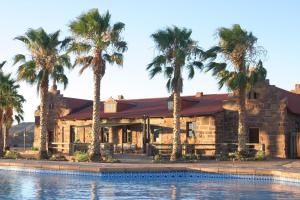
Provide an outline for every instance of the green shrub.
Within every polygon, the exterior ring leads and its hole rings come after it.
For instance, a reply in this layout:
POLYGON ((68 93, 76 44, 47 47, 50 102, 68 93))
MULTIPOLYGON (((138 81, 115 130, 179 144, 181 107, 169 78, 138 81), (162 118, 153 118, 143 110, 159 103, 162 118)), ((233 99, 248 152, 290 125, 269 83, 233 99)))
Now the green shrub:
POLYGON ((32 147, 32 149, 30 150, 34 151, 38 151, 40 149, 36 147, 32 147))
POLYGON ((49 160, 54 161, 67 161, 66 157, 62 154, 56 154, 52 155, 49 159, 49 160))
POLYGON ((251 150, 246 150, 238 151, 234 152, 230 157, 233 159, 243 161, 247 161, 256 160, 256 154, 257 154, 255 150, 253 150, 249 149, 251 150))
POLYGON ((4 158, 9 159, 16 159, 20 158, 20 154, 18 152, 12 151, 6 151, 4 157, 4 158))
POLYGON ((197 156, 193 154, 185 154, 187 155, 183 155, 182 158, 184 160, 188 161, 197 160, 197 156))
POLYGON ((225 161, 229 160, 230 156, 228 153, 229 152, 220 152, 220 153, 216 155, 216 160, 221 161, 225 161))
POLYGON ((119 163, 120 161, 121 160, 114 159, 112 155, 108 155, 107 157, 106 155, 105 161, 109 163, 119 163))
POLYGON ((257 151, 255 157, 256 160, 260 161, 265 160, 265 155, 264 151, 260 150, 261 151, 257 151))
POLYGON ((79 162, 85 162, 89 161, 89 156, 87 152, 77 151, 74 153, 75 160, 79 162))
POLYGON ((160 154, 156 154, 154 157, 154 161, 161 161, 162 159, 162 155, 160 154))

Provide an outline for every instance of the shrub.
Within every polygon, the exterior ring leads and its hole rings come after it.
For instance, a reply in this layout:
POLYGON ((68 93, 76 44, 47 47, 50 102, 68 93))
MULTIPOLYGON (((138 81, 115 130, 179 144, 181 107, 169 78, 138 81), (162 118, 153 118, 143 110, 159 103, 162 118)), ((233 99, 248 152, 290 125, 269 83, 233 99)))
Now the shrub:
POLYGON ((36 147, 32 147, 31 151, 32 150, 33 151, 37 151, 40 150, 36 147))
POLYGON ((187 154, 182 156, 183 160, 189 161, 196 160, 197 160, 197 156, 193 154, 187 154))
POLYGON ((49 160, 54 161, 67 161, 66 157, 62 154, 55 154, 51 156, 49 160))
POLYGON ((156 154, 154 157, 154 161, 161 161, 162 159, 162 155, 160 154, 156 154))
POLYGON ((89 156, 87 152, 77 151, 74 153, 75 160, 79 162, 85 162, 89 161, 89 156))
POLYGON ((106 162, 111 163, 119 163, 120 161, 121 160, 114 159, 112 155, 108 155, 105 159, 106 162))
POLYGON ((265 160, 265 155, 264 151, 260 150, 259 152, 258 150, 255 156, 255 159, 259 161, 265 160))
POLYGON ((225 161, 229 160, 230 156, 228 153, 229 152, 220 152, 220 153, 216 155, 216 160, 221 161, 225 161))
POLYGON ((245 150, 233 152, 235 153, 231 155, 232 158, 236 160, 245 161, 256 160, 256 152, 257 151, 253 150, 249 149, 251 150, 245 150))
POLYGON ((18 152, 12 151, 6 151, 4 157, 4 158, 9 159, 16 159, 20 158, 20 154, 18 152))

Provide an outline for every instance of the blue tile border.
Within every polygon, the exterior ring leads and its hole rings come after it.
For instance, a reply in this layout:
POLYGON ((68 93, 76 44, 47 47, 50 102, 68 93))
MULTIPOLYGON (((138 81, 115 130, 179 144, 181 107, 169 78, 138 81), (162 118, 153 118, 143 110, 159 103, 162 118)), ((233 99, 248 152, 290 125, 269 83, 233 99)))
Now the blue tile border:
POLYGON ((48 175, 54 175, 75 176, 99 178, 107 180, 129 179, 140 180, 148 179, 151 180, 222 180, 249 181, 254 182, 283 183, 287 183, 295 185, 300 186, 300 179, 289 178, 285 177, 274 176, 258 175, 253 175, 222 173, 215 173, 196 171, 176 171, 168 172, 164 171, 152 172, 98 172, 82 172, 76 171, 58 170, 36 169, 17 167, 6 167, 0 166, 0 171, 9 171, 17 173, 35 174, 48 175))

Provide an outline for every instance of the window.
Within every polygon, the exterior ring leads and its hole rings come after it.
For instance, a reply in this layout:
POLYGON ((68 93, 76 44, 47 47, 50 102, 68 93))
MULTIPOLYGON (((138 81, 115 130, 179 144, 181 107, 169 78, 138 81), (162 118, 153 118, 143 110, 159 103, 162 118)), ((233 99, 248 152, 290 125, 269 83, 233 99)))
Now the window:
POLYGON ((249 143, 259 143, 259 128, 249 128, 249 143))
POLYGON ((248 99, 258 99, 258 95, 259 96, 257 92, 252 91, 248 93, 248 99))
POLYGON ((297 122, 296 123, 296 132, 300 132, 300 121, 299 121, 297 122))
POLYGON ((123 127, 122 132, 122 143, 131 143, 132 139, 132 135, 131 130, 126 127, 123 127))
POLYGON ((70 126, 70 143, 74 143, 75 142, 76 128, 75 126, 70 126))
POLYGON ((101 139, 102 137, 101 142, 104 143, 108 143, 109 141, 109 128, 105 127, 101 128, 101 139))
POLYGON ((51 110, 55 107, 54 106, 51 102, 49 105, 49 110, 51 110))
POLYGON ((171 99, 170 98, 167 102, 168 111, 169 110, 173 110, 173 100, 171 99))
POLYGON ((64 127, 62 127, 62 128, 61 132, 62 130, 61 135, 62 139, 61 142, 64 143, 64 127))
POLYGON ((187 129, 187 137, 193 137, 194 135, 194 126, 192 122, 187 122, 186 131, 187 129))
POLYGON ((40 116, 35 116, 35 125, 38 126, 40 125, 40 116))
POLYGON ((156 128, 154 129, 153 130, 153 134, 154 138, 153 136, 153 142, 159 142, 159 139, 160 129, 156 128))
POLYGON ((105 103, 104 108, 105 113, 115 113, 116 112, 117 104, 115 103, 105 103))

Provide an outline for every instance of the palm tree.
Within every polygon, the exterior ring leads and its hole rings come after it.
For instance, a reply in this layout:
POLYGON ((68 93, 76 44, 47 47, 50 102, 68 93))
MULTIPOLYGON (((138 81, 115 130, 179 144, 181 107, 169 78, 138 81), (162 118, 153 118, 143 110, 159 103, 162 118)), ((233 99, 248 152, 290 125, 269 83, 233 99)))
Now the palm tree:
POLYGON ((195 68, 201 70, 203 66, 203 62, 198 59, 203 57, 202 56, 203 51, 198 47, 197 42, 191 39, 192 31, 185 28, 179 28, 175 26, 174 27, 170 27, 164 30, 160 30, 153 34, 151 36, 155 43, 157 49, 159 53, 148 66, 146 70, 149 70, 150 77, 151 79, 159 73, 163 72, 165 76, 168 80, 166 86, 168 91, 172 93, 173 99, 173 141, 172 154, 170 160, 176 160, 179 155, 179 150, 178 146, 180 137, 180 121, 181 103, 180 94, 183 89, 183 81, 182 74, 184 70, 187 70, 189 79, 193 79, 195 72, 195 68))
POLYGON ((23 96, 18 94, 17 90, 20 86, 15 83, 15 80, 11 79, 10 83, 11 87, 10 91, 9 91, 5 106, 4 107, 3 118, 2 116, 3 122, 2 126, 3 128, 3 132, 4 140, 3 138, 4 144, 4 150, 7 150, 9 147, 8 139, 9 137, 9 131, 12 125, 14 120, 20 123, 21 120, 23 120, 23 104, 25 100, 23 96))
POLYGON ((72 66, 69 55, 67 54, 62 54, 61 56, 60 54, 57 60, 57 63, 55 64, 51 74, 50 75, 51 79, 52 77, 52 88, 55 89, 57 88, 57 83, 63 84, 65 90, 68 84, 68 79, 66 75, 65 74, 65 68, 70 69, 72 69, 73 66, 72 66))
POLYGON ((48 154, 46 146, 47 128, 48 100, 48 94, 49 78, 53 73, 54 69, 57 64, 59 60, 60 55, 60 51, 65 48, 65 47, 70 40, 68 38, 64 40, 59 40, 60 30, 49 34, 42 28, 37 29, 30 29, 22 36, 16 37, 15 39, 23 42, 30 54, 30 57, 26 58, 25 55, 19 54, 14 57, 14 64, 20 63, 18 70, 18 80, 23 80, 27 82, 32 85, 36 83, 38 91, 40 94, 40 138, 38 158, 41 159, 46 159, 48 154))
POLYGON ((121 37, 121 33, 126 25, 120 22, 111 25, 111 14, 108 12, 100 16, 98 9, 93 9, 83 14, 70 24, 70 29, 74 36, 74 41, 69 50, 77 54, 75 65, 81 65, 80 75, 86 68, 91 68, 93 72, 93 85, 94 89, 93 106, 92 129, 91 142, 89 150, 89 156, 92 161, 97 161, 101 158, 100 151, 100 143, 99 139, 100 125, 100 89, 101 81, 105 73, 106 66, 106 62, 113 64, 115 63, 121 66, 123 63, 123 54, 127 49, 127 44, 121 37))
POLYGON ((207 66, 207 71, 212 71, 213 74, 218 80, 219 87, 221 88, 225 85, 238 96, 238 115, 239 119, 238 124, 238 151, 246 150, 246 143, 247 139, 246 130, 247 125, 246 122, 246 105, 245 105, 247 93, 256 82, 266 79, 266 71, 261 61, 256 58, 264 51, 261 47, 256 46, 257 38, 252 33, 242 29, 237 23, 230 28, 222 28, 218 29, 219 44, 216 46, 208 50, 206 56, 212 58, 211 62, 207 66), (224 63, 215 62, 215 59, 224 59, 224 63), (218 58, 218 55, 222 56, 218 58))
POLYGON ((2 68, 5 63, 6 62, 4 62, 0 64, 0 158, 3 154, 3 150, 6 150, 8 147, 8 140, 9 130, 12 124, 14 119, 18 121, 18 124, 22 119, 23 121, 23 109, 22 104, 23 104, 25 100, 24 100, 23 96, 19 95, 18 92, 19 85, 16 84, 15 80, 12 79, 10 74, 6 75, 3 73, 2 68))

